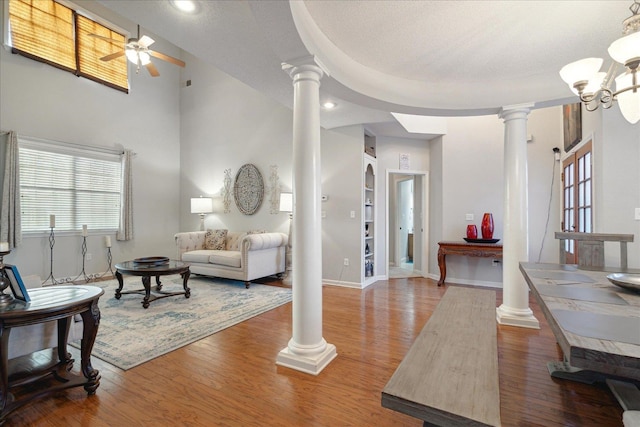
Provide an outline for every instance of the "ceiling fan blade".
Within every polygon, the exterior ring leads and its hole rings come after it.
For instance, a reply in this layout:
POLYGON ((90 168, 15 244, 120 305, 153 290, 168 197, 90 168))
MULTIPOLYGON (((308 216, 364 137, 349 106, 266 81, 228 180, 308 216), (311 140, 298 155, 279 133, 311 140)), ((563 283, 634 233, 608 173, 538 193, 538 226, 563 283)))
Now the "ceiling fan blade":
POLYGON ((125 51, 119 51, 105 56, 99 59, 106 62, 120 57, 125 55, 125 51))
POLYGON ((89 37, 92 37, 101 39, 106 41, 118 43, 122 43, 122 41, 95 34, 88 34, 89 37))
POLYGON ((152 56, 165 61, 172 63, 181 67, 185 67, 185 62, 170 56, 151 50, 148 50, 148 53, 152 56))
POLYGON ((159 75, 159 73, 155 66, 152 62, 147 63, 145 66, 152 77, 158 77, 159 75))
POLYGON ((138 44, 143 47, 147 47, 154 43, 154 40, 151 38, 145 35, 143 37, 138 40, 138 44))

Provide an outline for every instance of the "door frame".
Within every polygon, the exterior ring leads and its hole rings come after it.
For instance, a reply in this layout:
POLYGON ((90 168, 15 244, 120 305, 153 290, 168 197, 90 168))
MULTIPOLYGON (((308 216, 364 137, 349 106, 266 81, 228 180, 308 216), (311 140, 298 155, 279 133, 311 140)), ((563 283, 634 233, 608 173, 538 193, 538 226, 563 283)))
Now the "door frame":
MULTIPOLYGON (((420 262, 421 270, 414 270, 415 274, 419 274, 423 277, 427 277, 428 273, 429 247, 429 231, 428 227, 429 221, 429 171, 398 169, 387 169, 385 175, 386 206, 385 225, 385 259, 386 277, 388 280, 389 274, 389 264, 390 254, 389 250, 390 212, 392 205, 390 198, 390 175, 405 175, 418 176, 422 177, 422 215, 421 222, 420 262)), ((414 255, 417 243, 418 242, 414 241, 414 255)), ((414 196, 415 198, 416 187, 414 184, 414 196)), ((392 209, 396 209, 395 205, 392 209)))

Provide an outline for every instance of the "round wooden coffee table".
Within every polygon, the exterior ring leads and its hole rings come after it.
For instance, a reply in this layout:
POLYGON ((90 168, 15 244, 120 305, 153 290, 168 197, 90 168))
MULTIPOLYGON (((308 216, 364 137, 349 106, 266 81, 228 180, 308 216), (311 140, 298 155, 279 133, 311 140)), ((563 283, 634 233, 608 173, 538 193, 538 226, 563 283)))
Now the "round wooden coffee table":
POLYGON ((154 257, 126 261, 115 265, 116 271, 115 275, 119 283, 119 287, 115 292, 115 298, 120 299, 122 294, 144 294, 142 305, 146 309, 152 301, 171 296, 184 295, 186 299, 190 297, 190 290, 187 283, 190 276, 189 263, 175 260, 166 260, 166 263, 161 260, 152 263, 154 257), (160 281, 160 276, 171 275, 174 274, 180 274, 183 280, 183 291, 166 292, 162 290, 162 285, 160 281), (142 278, 143 289, 127 291, 122 291, 123 285, 123 274, 143 277, 142 278), (154 289, 151 288, 151 276, 156 276, 156 285, 154 289), (152 260, 148 262, 144 262, 141 260, 152 260))

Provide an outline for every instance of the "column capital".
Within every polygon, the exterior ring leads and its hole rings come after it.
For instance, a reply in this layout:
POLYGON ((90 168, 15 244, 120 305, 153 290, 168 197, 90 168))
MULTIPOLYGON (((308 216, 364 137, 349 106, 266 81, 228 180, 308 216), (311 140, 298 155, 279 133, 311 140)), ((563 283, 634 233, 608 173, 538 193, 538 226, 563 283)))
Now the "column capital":
POLYGON ((526 104, 521 104, 506 106, 502 107, 498 115, 500 118, 505 120, 505 121, 518 118, 526 118, 531 110, 535 105, 534 103, 524 103, 526 104))
POLYGON ((319 60, 318 58, 313 55, 309 55, 303 57, 295 58, 281 63, 282 69, 289 74, 292 79, 297 75, 303 72, 307 72, 308 71, 317 74, 317 79, 318 81, 325 75, 329 76, 329 73, 319 60))

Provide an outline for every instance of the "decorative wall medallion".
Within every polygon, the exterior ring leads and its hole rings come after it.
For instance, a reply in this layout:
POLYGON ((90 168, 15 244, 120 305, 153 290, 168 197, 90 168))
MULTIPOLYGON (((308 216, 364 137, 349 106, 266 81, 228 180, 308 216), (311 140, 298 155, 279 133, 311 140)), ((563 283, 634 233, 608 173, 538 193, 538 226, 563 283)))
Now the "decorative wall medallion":
POLYGON ((239 170, 236 175, 234 187, 234 196, 236 205, 241 212, 246 215, 252 215, 259 209, 262 203, 264 195, 264 184, 262 176, 260 172, 254 164, 244 164, 239 170))

